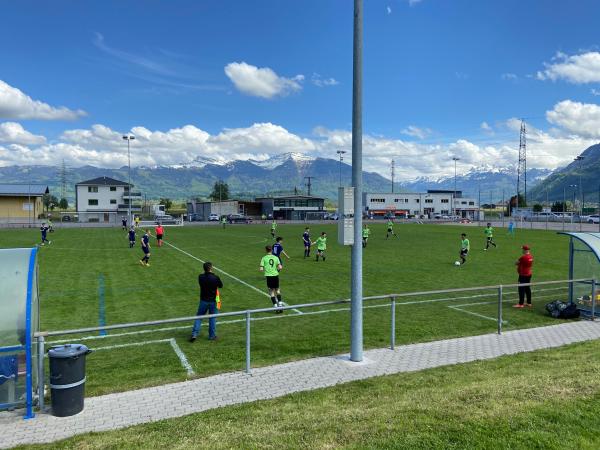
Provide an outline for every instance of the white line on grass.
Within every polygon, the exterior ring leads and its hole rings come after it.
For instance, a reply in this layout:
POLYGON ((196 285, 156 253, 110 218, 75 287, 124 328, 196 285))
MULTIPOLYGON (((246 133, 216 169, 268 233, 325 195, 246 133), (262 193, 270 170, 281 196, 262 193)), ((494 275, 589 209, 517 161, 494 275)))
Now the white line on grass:
MULTIPOLYGON (((453 310, 458 311, 484 319, 490 320, 496 322, 497 322, 497 318, 488 316, 470 311, 465 310, 457 307, 451 306, 447 306, 448 308, 453 310)), ((506 325, 507 322, 503 320, 502 323, 506 325)))
MULTIPOLYGON (((252 285, 246 282, 215 266, 212 267, 219 272, 250 288, 257 292, 270 298, 268 294, 252 285)), ((163 241, 164 243, 190 257, 202 263, 206 262, 199 258, 185 251, 166 241, 163 241)), ((303 314, 303 312, 297 309, 291 309, 298 314, 303 314)), ((291 306, 284 302, 281 302, 286 306, 291 306)))
POLYGON ((170 339, 151 340, 131 343, 114 345, 102 347, 95 348, 94 351, 107 350, 112 350, 120 348, 141 346, 160 343, 167 343, 171 346, 179 360, 182 366, 186 371, 188 376, 192 376, 195 375, 195 371, 193 369, 186 356, 176 342, 175 338, 168 338, 170 339))

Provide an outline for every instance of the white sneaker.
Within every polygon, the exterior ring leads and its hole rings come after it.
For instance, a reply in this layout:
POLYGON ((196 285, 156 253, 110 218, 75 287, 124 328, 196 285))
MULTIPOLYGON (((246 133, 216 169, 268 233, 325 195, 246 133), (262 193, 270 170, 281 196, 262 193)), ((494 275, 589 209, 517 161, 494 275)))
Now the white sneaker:
POLYGON ((283 305, 284 307, 283 302, 278 302, 277 305, 277 307, 283 307, 283 305))

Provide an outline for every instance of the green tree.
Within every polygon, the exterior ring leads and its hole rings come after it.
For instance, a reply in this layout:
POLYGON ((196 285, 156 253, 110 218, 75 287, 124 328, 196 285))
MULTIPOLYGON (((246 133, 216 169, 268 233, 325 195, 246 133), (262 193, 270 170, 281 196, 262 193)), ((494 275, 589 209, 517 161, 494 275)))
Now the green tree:
POLYGON ((68 202, 66 198, 61 198, 58 205, 61 210, 66 210, 68 207, 68 202))
POLYGON ((222 201, 229 200, 229 188, 228 184, 220 180, 214 183, 213 192, 212 190, 210 197, 213 201, 217 201, 221 200, 222 201))
POLYGON ((536 203, 533 207, 533 212, 538 213, 543 211, 543 205, 536 203))
POLYGON ((161 204, 165 206, 165 210, 167 211, 172 208, 173 202, 168 198, 160 198, 159 200, 159 204, 161 204))
POLYGON ((58 199, 54 195, 48 194, 44 194, 42 199, 44 207, 46 208, 46 211, 50 210, 54 210, 54 209, 59 203, 58 199))
POLYGON ((552 204, 551 209, 552 212, 560 212, 567 211, 566 205, 563 202, 557 201, 552 204))

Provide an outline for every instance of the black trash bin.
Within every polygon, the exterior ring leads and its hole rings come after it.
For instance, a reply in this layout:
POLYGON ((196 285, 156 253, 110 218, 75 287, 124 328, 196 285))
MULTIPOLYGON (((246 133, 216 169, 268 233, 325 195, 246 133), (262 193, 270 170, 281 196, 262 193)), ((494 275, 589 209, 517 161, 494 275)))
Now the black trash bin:
POLYGON ((72 416, 82 411, 84 406, 84 391, 86 378, 85 373, 85 367, 86 355, 92 352, 85 345, 77 344, 67 344, 53 347, 48 351, 50 375, 51 400, 53 415, 60 417, 72 416))

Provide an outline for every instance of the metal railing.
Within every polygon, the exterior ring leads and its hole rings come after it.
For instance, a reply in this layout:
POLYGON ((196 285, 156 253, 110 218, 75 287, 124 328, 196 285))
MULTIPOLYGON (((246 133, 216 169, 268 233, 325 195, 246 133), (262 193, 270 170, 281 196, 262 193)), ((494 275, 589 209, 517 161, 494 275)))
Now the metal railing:
MULTIPOLYGON (((316 308, 326 306, 350 304, 350 299, 339 300, 281 306, 212 314, 198 315, 167 319, 92 327, 52 331, 42 331, 34 333, 38 346, 38 361, 43 361, 45 353, 45 337, 60 336, 133 328, 147 327, 168 324, 190 322, 200 319, 204 319, 245 316, 245 373, 251 373, 251 327, 252 315, 282 311, 316 308)), ((497 333, 502 335, 503 327, 502 307, 505 289, 531 286, 542 286, 568 283, 570 293, 573 292, 573 283, 585 283, 591 285, 592 308, 591 320, 595 319, 596 288, 596 281, 592 279, 573 279, 530 283, 484 286, 413 292, 364 297, 363 301, 389 300, 391 310, 390 333, 390 349, 395 350, 396 330, 396 312, 397 300, 401 298, 476 291, 495 290, 497 294, 497 333)), ((39 382, 39 406, 43 409, 44 389, 44 383, 39 382)), ((44 364, 38 364, 38 380, 44 380, 44 364)), ((415 302, 417 305, 424 302, 415 302)))

